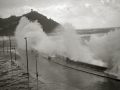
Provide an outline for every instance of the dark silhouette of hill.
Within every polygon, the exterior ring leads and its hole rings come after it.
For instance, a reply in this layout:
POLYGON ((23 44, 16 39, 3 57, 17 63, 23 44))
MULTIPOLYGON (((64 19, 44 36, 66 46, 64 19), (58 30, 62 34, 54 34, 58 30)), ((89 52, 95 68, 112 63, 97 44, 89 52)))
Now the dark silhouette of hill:
POLYGON ((36 20, 42 25, 43 29, 44 32, 49 33, 53 31, 54 29, 55 28, 59 25, 61 25, 55 21, 51 19, 49 19, 45 16, 35 11, 32 11, 28 13, 21 16, 15 17, 17 16, 10 16, 9 18, 5 18, 5 19, 0 18, 0 35, 9 36, 7 35, 12 35, 13 37, 14 33, 14 32, 18 24, 21 17, 23 16, 27 17, 30 21, 35 21, 36 20))
POLYGON ((1 17, 0 20, 0 35, 6 36, 10 35, 10 36, 14 35, 14 32, 16 28, 21 17, 12 16, 8 18, 2 19, 1 17))

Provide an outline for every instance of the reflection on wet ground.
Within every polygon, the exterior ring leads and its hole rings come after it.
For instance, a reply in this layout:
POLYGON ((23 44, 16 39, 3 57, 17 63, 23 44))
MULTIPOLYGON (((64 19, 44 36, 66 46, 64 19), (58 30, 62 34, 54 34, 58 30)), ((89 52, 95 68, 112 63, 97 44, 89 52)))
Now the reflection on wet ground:
MULTIPOLYGON (((78 71, 67 67, 62 66, 50 61, 45 59, 41 57, 38 57, 38 71, 40 76, 44 79, 50 82, 59 83, 64 84, 64 85, 73 87, 83 90, 120 90, 120 82, 113 80, 105 78, 98 76, 97 76, 83 72, 78 71)), ((35 59, 33 55, 29 55, 29 64, 31 71, 34 71, 35 73, 35 61, 34 61, 35 59)))

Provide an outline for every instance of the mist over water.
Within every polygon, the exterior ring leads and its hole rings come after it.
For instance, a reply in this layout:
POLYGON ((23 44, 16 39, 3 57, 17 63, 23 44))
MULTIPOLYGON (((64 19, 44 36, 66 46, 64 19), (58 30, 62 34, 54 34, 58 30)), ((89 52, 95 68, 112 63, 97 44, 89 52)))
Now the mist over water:
MULTIPOLYGON (((63 25, 64 29, 65 30, 61 30, 61 32, 58 37, 61 37, 58 39, 54 39, 54 37, 50 36, 49 36, 43 31, 42 27, 37 21, 33 22, 30 22, 27 18, 23 17, 22 17, 16 29, 15 35, 18 46, 18 52, 25 52, 25 39, 23 38, 27 37, 28 43, 28 51, 29 51, 33 50, 38 52, 39 54, 42 53, 48 54, 50 56, 56 56, 68 57, 72 60, 76 61, 80 61, 92 64, 103 66, 106 66, 110 69, 106 72, 120 76, 120 71, 119 67, 120 61, 120 44, 119 46, 120 40, 120 32, 119 30, 103 35, 105 36, 100 36, 92 35, 89 41, 82 42, 81 38, 79 38, 74 29, 70 24, 67 24, 63 25)), ((19 55, 22 57, 25 55, 21 54, 19 55)))

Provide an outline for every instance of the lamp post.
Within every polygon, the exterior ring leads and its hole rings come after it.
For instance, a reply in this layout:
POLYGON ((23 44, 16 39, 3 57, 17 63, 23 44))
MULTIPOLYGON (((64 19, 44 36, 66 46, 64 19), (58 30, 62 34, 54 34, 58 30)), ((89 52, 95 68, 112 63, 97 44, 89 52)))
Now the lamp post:
POLYGON ((39 57, 38 54, 37 54, 32 51, 31 52, 35 54, 36 64, 36 73, 37 85, 37 90, 38 90, 38 68, 37 65, 38 67, 37 62, 37 57, 39 57))
POLYGON ((11 47, 11 39, 9 35, 10 48, 10 52, 11 62, 11 67, 12 65, 12 58, 11 47))
MULTIPOLYGON (((10 48, 10 52, 11 62, 11 70, 12 68, 12 58, 11 47, 11 39, 9 35, 10 48)), ((12 74, 13 76, 13 71, 12 74)))
POLYGON ((36 72, 37 84, 37 90, 38 90, 38 72, 37 63, 37 59, 38 55, 34 56, 36 57, 36 72))
POLYGON ((27 37, 23 38, 25 39, 26 45, 26 53, 27 65, 27 69, 28 81, 29 83, 29 76, 28 63, 28 57, 27 44, 27 37))

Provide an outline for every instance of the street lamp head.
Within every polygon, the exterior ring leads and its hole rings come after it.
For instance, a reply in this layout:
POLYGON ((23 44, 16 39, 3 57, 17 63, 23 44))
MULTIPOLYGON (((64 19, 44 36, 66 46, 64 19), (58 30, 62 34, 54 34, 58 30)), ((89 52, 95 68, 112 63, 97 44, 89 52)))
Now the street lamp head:
POLYGON ((25 37, 24 39, 31 38, 29 37, 25 37))
POLYGON ((33 50, 30 51, 33 53, 33 50))

